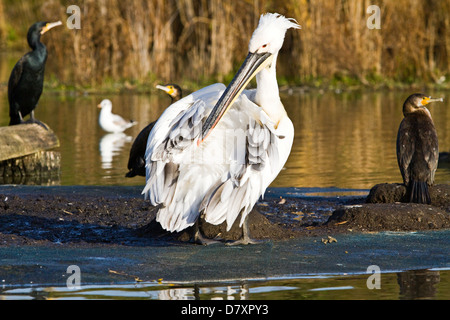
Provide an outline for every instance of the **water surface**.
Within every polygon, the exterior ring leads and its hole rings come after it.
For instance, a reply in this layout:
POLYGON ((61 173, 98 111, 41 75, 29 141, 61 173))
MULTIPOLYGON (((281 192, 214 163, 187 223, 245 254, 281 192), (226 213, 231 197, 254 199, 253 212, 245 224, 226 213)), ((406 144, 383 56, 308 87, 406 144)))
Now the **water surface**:
POLYGON ((381 285, 379 289, 369 289, 367 285, 369 274, 329 275, 305 276, 292 279, 287 278, 208 283, 172 283, 161 281, 108 285, 84 285, 77 288, 70 288, 63 286, 43 286, 37 285, 13 288, 0 288, 0 299, 7 300, 36 300, 49 299, 68 300, 77 299, 90 300, 94 299, 145 300, 286 300, 348 300, 398 300, 421 299, 446 300, 450 299, 450 270, 419 270, 385 273, 381 274, 381 285))
MULTIPOLYGON (((342 194, 342 189, 370 189, 374 184, 386 182, 401 182, 395 151, 395 143, 398 127, 402 117, 401 106, 410 92, 318 92, 290 94, 282 90, 281 97, 295 128, 295 136, 293 148, 285 167, 273 183, 271 187, 328 188, 339 188, 338 195, 342 194)), ((304 277, 233 281, 216 283, 194 283, 144 282, 108 285, 101 284, 83 285, 80 289, 72 290, 67 287, 35 284, 19 285, 0 283, 0 299, 224 299, 228 300, 261 299, 450 299, 450 273, 448 269, 438 270, 433 269, 383 273, 381 290, 368 290, 366 283, 368 275, 364 274, 309 275, 304 277)), ((145 94, 90 95, 69 92, 62 94, 44 92, 36 110, 36 117, 49 125, 59 138, 61 145, 58 149, 62 155, 61 176, 50 184, 71 185, 145 185, 144 177, 125 178, 130 147, 137 134, 150 122, 156 120, 170 103, 170 99, 163 93, 145 94), (113 101, 113 112, 138 121, 138 125, 119 135, 104 133, 98 124, 99 109, 95 106, 105 97, 113 101)), ((445 102, 429 105, 436 126, 441 151, 450 151, 450 111, 447 106, 449 95, 445 92, 428 91, 429 95, 446 98, 445 102)), ((3 55, 0 64, 0 126, 6 126, 9 121, 6 83, 13 65, 22 54, 3 55)), ((436 183, 450 183, 450 165, 440 164, 436 174, 436 183)))
MULTIPOLYGON (((307 93, 290 95, 286 92, 282 93, 282 100, 295 127, 295 136, 293 148, 285 167, 273 183, 272 187, 329 187, 363 189, 370 189, 374 184, 388 182, 401 182, 401 176, 397 164, 395 149, 395 144, 398 127, 402 119, 401 107, 409 92, 396 92, 307 93)), ((86 95, 72 93, 58 94, 44 92, 36 110, 36 117, 49 125, 59 138, 62 161, 60 180, 53 183, 64 185, 143 185, 145 181, 144 177, 125 178, 130 148, 135 137, 148 123, 157 119, 170 102, 170 98, 162 92, 150 94, 86 95), (137 120, 139 125, 129 129, 122 134, 108 134, 101 129, 98 124, 99 109, 95 106, 105 97, 113 101, 113 112, 121 115, 125 118, 137 120)), ((431 104, 430 108, 439 137, 440 151, 450 151, 450 110, 445 102, 431 104)), ((8 125, 9 120, 6 86, 0 89, 0 126, 8 125)), ((450 183, 450 166, 440 165, 436 175, 436 183, 450 183)), ((428 94, 446 98, 446 92, 429 92, 428 94)))

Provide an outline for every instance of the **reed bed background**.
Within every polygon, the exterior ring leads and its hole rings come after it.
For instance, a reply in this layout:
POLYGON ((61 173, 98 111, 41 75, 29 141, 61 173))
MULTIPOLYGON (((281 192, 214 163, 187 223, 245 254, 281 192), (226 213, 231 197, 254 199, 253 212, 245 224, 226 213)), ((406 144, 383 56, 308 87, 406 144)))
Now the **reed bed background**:
POLYGON ((54 21, 60 19, 65 23, 70 14, 66 13, 68 5, 77 4, 81 10, 81 30, 71 30, 66 27, 53 30, 42 38, 49 50, 46 76, 60 83, 78 86, 97 86, 116 82, 129 84, 158 82, 203 83, 210 81, 227 81, 246 56, 248 42, 262 12, 277 12, 296 19, 303 28, 299 31, 289 31, 278 62, 278 73, 283 83, 320 85, 336 81, 369 85, 393 81, 407 83, 443 83, 450 77, 450 0, 292 0, 280 1, 258 0, 151 0, 147 1, 93 0, 75 1, 53 0, 0 0, 0 49, 27 51, 26 31, 33 22, 41 20, 54 21), (374 3, 381 8, 381 29, 369 29, 365 24, 370 15, 365 10, 374 3))

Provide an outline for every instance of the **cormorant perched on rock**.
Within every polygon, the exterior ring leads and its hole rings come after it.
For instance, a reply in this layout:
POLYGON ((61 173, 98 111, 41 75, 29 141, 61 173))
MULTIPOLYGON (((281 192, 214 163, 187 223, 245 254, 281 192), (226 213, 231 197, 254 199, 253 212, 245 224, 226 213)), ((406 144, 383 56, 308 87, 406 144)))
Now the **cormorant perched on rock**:
POLYGON ((403 179, 408 191, 409 202, 430 204, 431 200, 429 192, 429 187, 433 184, 439 156, 438 147, 438 140, 437 133, 430 112, 425 106, 430 103, 436 101, 443 101, 443 99, 434 99, 423 94, 413 94, 406 99, 403 106, 403 110, 404 118, 400 125, 397 138, 397 157, 398 163, 403 179))
MULTIPOLYGON (((154 121, 148 125, 139 133, 134 142, 131 148, 129 157, 128 166, 129 172, 124 176, 130 178, 137 175, 146 177, 145 166, 145 152, 146 150, 148 137, 156 121, 154 121)), ((174 84, 169 84, 165 86, 158 85, 155 87, 164 91, 171 96, 172 100, 171 104, 181 99, 182 95, 182 90, 178 85, 174 84)))
POLYGON ((43 90, 43 86, 45 66, 47 58, 47 50, 44 44, 40 42, 40 36, 52 28, 61 25, 61 21, 52 23, 42 22, 38 22, 32 25, 28 30, 27 39, 28 43, 32 50, 24 55, 15 65, 11 73, 8 84, 8 97, 10 108, 10 125, 14 125, 24 123, 23 117, 30 114, 30 123, 39 123, 34 117, 34 111, 43 90))

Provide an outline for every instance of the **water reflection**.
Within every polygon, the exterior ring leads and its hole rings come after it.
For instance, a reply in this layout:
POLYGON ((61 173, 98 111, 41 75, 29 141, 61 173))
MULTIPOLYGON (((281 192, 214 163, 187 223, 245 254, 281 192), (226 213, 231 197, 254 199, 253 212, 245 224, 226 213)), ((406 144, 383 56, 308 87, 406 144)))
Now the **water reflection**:
POLYGON ((65 287, 34 287, 12 288, 0 287, 0 300, 5 299, 140 299, 163 300, 251 300, 261 299, 282 300, 315 299, 370 299, 437 299, 448 300, 450 292, 448 288, 450 270, 413 270, 395 273, 382 273, 381 278, 381 289, 368 289, 366 283, 368 274, 343 275, 339 276, 326 275, 306 276, 288 279, 258 280, 244 280, 231 283, 195 283, 177 284, 153 282, 138 282, 133 284, 113 285, 86 285, 77 290, 69 289, 65 287))
POLYGON ((100 140, 99 144, 99 148, 101 159, 101 165, 102 169, 111 169, 113 166, 113 157, 121 154, 125 148, 126 144, 132 142, 133 138, 129 136, 124 133, 110 133, 103 136, 100 140))
MULTIPOLYGON (((158 300, 199 300, 205 298, 212 300, 248 300, 250 292, 248 283, 241 284, 222 286, 210 286, 195 284, 190 288, 173 288, 161 290, 158 296, 158 300)), ((278 291, 274 286, 268 289, 274 292, 278 291)))
MULTIPOLYGON (((294 146, 284 169, 273 183, 271 187, 332 187, 358 189, 367 189, 378 183, 391 182, 401 182, 401 176, 397 164, 395 149, 395 141, 399 124, 403 118, 401 107, 408 92, 354 92, 341 94, 331 93, 311 93, 290 95, 282 93, 281 98, 294 124, 295 130, 294 146)), ((132 143, 124 142, 120 151, 113 151, 104 162, 102 151, 98 145, 105 133, 98 126, 98 110, 95 105, 105 96, 95 95, 65 94, 64 95, 43 93, 35 117, 45 122, 54 130, 61 142, 61 185, 144 185, 145 181, 144 177, 125 178, 129 153, 132 143)), ((117 114, 127 114, 131 118, 138 120, 138 125, 128 130, 126 134, 134 139, 145 126, 159 117, 169 103, 168 97, 159 93, 148 95, 124 94, 108 96, 117 109, 117 114)), ((445 102, 430 107, 439 137, 439 146, 441 151, 450 151, 450 111, 445 102)), ((6 88, 0 88, 0 126, 9 124, 6 88)), ((450 183, 450 167, 441 163, 436 173, 436 183, 450 183)), ((430 95, 446 97, 446 93, 429 91, 430 95)))
MULTIPOLYGON (((328 187, 333 186, 341 188, 369 188, 377 183, 390 182, 402 182, 397 164, 395 146, 398 127, 403 117, 401 109, 406 93, 381 92, 371 93, 355 93, 334 94, 330 93, 321 95, 311 94, 292 96, 283 96, 283 101, 294 124, 295 130, 295 140, 293 149, 285 170, 275 182, 277 186, 287 185, 318 186, 328 187)), ((450 128, 450 113, 444 104, 431 110, 434 119, 438 128, 439 141, 441 150, 448 150, 450 146, 450 138, 447 133, 450 128)), ((436 175, 436 180, 441 182, 450 181, 449 173, 440 171, 436 175)))
POLYGON ((414 299, 426 299, 435 298, 437 291, 437 287, 440 282, 440 272, 432 270, 411 270, 413 271, 398 273, 398 283, 400 287, 400 293, 401 299, 407 300, 414 299))

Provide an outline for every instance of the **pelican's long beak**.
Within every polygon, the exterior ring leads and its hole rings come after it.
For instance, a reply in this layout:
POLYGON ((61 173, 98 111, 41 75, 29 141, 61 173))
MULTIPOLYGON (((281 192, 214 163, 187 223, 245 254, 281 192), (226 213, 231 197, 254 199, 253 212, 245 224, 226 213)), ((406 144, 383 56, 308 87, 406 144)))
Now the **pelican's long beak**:
POLYGON ((202 127, 202 135, 201 140, 198 141, 198 145, 205 140, 226 112, 245 88, 252 78, 264 68, 272 62, 274 56, 270 53, 251 53, 250 51, 244 62, 235 76, 218 101, 205 122, 202 127))
POLYGON ((42 28, 42 29, 40 33, 42 35, 51 29, 57 26, 62 25, 62 22, 60 21, 56 21, 58 22, 48 23, 42 28))

